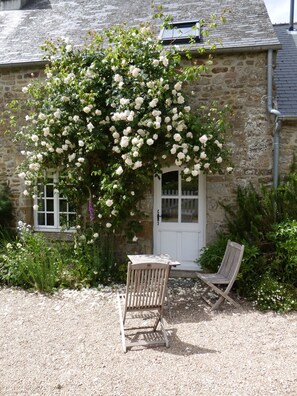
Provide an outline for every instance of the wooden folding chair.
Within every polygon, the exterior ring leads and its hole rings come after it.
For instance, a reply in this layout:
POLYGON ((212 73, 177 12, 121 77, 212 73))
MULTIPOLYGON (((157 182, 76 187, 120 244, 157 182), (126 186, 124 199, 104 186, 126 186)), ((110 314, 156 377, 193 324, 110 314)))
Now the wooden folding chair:
POLYGON ((228 301, 236 307, 239 307, 239 304, 234 301, 229 295, 229 293, 236 279, 241 263, 244 251, 244 246, 237 243, 229 240, 225 251, 223 259, 217 273, 209 274, 205 274, 196 272, 197 277, 207 284, 207 288, 202 295, 202 297, 211 307, 210 311, 217 309, 224 300, 228 301), (213 290, 219 297, 213 305, 205 296, 209 290, 213 290), (221 288, 222 285, 226 285, 224 289, 221 288), (215 286, 217 285, 221 287, 215 286))
POLYGON ((129 348, 134 346, 149 345, 164 345, 169 346, 169 343, 164 324, 163 315, 164 304, 170 267, 169 263, 151 263, 146 263, 128 264, 126 290, 125 294, 117 294, 120 322, 120 329, 122 340, 122 344, 124 352, 129 348), (143 320, 148 321, 153 321, 153 324, 146 326, 139 325, 130 329, 125 326, 126 319, 135 319, 139 321, 143 324, 143 320), (129 330, 138 330, 137 334, 127 335, 129 330), (161 335, 156 331, 159 324, 161 328, 161 335), (139 331, 143 329, 150 329, 150 331, 139 331))

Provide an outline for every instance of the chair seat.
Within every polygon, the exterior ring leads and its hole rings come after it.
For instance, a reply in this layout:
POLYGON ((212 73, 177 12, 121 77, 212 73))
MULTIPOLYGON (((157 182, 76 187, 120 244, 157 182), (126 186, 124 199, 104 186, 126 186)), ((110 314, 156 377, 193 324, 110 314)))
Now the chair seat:
POLYGON ((229 279, 224 276, 220 274, 203 274, 197 273, 197 275, 201 280, 217 284, 228 284, 230 281, 230 279, 229 279))

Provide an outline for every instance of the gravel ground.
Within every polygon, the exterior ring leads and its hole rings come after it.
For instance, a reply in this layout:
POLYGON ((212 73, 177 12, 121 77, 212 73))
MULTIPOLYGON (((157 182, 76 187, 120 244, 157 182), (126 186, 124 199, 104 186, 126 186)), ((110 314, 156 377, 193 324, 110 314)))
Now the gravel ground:
POLYGON ((201 293, 201 285, 190 279, 178 280, 170 279, 171 301, 171 318, 167 312, 165 316, 171 344, 170 348, 160 347, 131 349, 126 354, 122 352, 115 292, 109 288, 77 291, 65 290, 50 296, 7 288, 0 288, 0 396, 7 396, 81 396, 141 396, 234 395, 238 396, 257 395, 297 395, 297 313, 283 315, 272 313, 260 313, 243 301, 238 309, 224 303, 217 312, 209 313, 205 304, 199 297, 201 293))

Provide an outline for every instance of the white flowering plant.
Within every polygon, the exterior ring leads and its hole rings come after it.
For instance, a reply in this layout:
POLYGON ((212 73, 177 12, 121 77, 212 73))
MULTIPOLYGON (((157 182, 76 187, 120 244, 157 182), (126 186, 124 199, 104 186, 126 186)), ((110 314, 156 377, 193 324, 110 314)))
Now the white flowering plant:
POLYGON ((17 137, 25 146, 23 153, 25 157, 19 171, 26 187, 24 194, 36 196, 37 180, 44 175, 44 169, 57 169, 61 177, 56 187, 78 206, 88 203, 90 220, 108 230, 127 229, 132 239, 140 226, 138 204, 151 184, 153 176, 160 173, 163 166, 174 163, 182 168, 186 181, 203 173, 231 172, 228 150, 223 142, 226 128, 223 111, 214 109, 192 111, 183 92, 183 85, 190 72, 183 73, 181 55, 175 47, 165 48, 157 41, 148 26, 130 28, 119 26, 90 36, 90 40, 79 48, 74 48, 69 41, 48 42, 44 45, 45 57, 50 61, 45 69, 45 78, 36 81, 23 88, 26 109, 30 109, 24 127, 17 133, 17 137))

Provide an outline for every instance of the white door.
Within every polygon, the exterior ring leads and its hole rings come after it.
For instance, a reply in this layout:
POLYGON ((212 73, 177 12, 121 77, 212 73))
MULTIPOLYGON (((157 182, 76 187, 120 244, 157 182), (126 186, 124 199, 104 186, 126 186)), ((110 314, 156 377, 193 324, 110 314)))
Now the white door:
POLYGON ((154 254, 168 254, 174 259, 182 264, 175 269, 184 270, 196 270, 200 267, 195 262, 199 256, 201 248, 205 246, 205 176, 201 175, 198 180, 196 178, 189 182, 182 180, 179 168, 175 167, 164 168, 159 178, 155 177, 154 192, 154 254))

